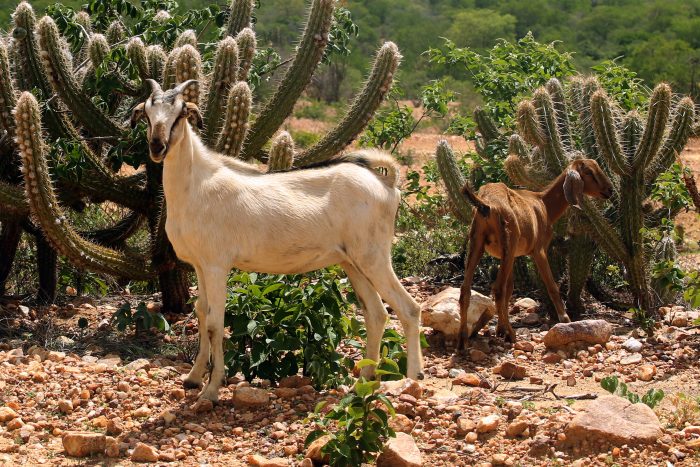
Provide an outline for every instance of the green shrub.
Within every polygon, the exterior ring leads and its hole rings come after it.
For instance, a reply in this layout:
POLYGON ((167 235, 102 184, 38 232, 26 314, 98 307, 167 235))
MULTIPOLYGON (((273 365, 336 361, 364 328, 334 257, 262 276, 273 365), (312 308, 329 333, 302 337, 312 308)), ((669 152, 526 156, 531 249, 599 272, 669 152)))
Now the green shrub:
POLYGON ((352 336, 359 328, 359 322, 346 316, 350 305, 343 294, 349 290, 347 280, 343 278, 338 267, 303 275, 272 275, 241 272, 232 276, 229 281, 229 293, 226 306, 225 325, 231 328, 231 336, 225 343, 225 358, 229 374, 241 372, 248 381, 257 378, 268 379, 274 382, 286 376, 297 374, 301 368, 304 375, 310 376, 317 386, 330 386, 345 383, 353 362, 337 352, 337 348, 341 341, 352 336))
POLYGON ((661 402, 665 395, 663 390, 651 388, 641 398, 635 393, 629 391, 627 385, 619 380, 616 376, 610 376, 602 379, 601 382, 601 387, 612 394, 618 395, 629 400, 632 404, 641 402, 653 409, 661 402))
POLYGON ((128 303, 123 304, 112 316, 112 322, 119 331, 123 332, 128 328, 134 328, 136 333, 139 334, 152 328, 154 328, 167 333, 170 329, 170 325, 161 313, 152 313, 148 311, 145 302, 140 302, 135 311, 132 311, 131 305, 128 303))
POLYGON ((296 146, 300 148, 307 148, 312 146, 320 140, 320 136, 315 133, 302 130, 292 130, 290 133, 293 139, 296 146))

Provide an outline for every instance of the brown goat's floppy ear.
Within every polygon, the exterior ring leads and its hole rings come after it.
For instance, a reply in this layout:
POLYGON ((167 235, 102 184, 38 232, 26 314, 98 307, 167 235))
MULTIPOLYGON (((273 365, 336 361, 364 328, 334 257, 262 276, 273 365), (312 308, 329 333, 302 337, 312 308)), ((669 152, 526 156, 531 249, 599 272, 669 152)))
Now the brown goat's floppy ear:
POLYGON ((575 170, 568 169, 563 186, 564 194, 567 202, 572 206, 576 208, 581 209, 580 205, 583 200, 583 193, 584 183, 579 173, 575 170))
POLYGON ((140 103, 133 109, 130 120, 130 125, 132 129, 135 128, 136 125, 139 120, 143 118, 145 111, 145 103, 140 103))
POLYGON ((196 125, 198 129, 203 129, 203 119, 201 114, 196 104, 187 101, 186 106, 188 119, 196 125))

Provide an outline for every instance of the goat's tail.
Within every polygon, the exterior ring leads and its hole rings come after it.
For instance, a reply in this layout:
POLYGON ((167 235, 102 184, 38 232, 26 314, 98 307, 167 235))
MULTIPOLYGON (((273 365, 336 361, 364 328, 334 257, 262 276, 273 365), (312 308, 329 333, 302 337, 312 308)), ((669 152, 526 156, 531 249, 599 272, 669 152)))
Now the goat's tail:
POLYGON ((489 217, 490 211, 490 206, 486 204, 475 194, 470 185, 469 182, 466 182, 462 189, 462 193, 465 197, 476 209, 479 214, 485 218, 489 217))
POLYGON ((351 162, 365 167, 372 170, 388 187, 397 187, 399 183, 399 169, 398 165, 392 156, 387 152, 376 149, 365 149, 354 151, 343 156, 344 161, 351 162))

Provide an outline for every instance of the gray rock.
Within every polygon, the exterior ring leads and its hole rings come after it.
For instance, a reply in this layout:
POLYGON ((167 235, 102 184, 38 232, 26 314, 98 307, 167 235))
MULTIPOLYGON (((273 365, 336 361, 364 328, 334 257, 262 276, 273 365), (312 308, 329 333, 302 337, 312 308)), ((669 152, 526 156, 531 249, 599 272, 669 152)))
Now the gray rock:
POLYGON ((629 337, 622 345, 622 347, 629 352, 640 352, 643 346, 643 344, 638 340, 632 337, 629 337))

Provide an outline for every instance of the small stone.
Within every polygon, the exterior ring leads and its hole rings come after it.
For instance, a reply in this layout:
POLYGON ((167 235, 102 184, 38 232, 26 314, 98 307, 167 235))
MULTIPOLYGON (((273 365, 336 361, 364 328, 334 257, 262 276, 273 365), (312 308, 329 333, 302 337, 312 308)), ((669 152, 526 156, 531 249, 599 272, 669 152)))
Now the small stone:
POLYGON ((95 454, 100 454, 104 452, 105 448, 106 439, 104 434, 92 432, 67 432, 62 436, 62 441, 64 449, 67 455, 77 457, 86 457, 95 454))
POLYGON ((289 463, 286 459, 278 458, 269 459, 257 454, 247 456, 247 460, 249 464, 258 467, 285 467, 289 465, 289 463))
POLYGON ((524 352, 531 353, 534 351, 535 347, 533 343, 528 341, 519 341, 514 344, 514 349, 516 350, 520 350, 524 352))
POLYGON ((671 326, 682 327, 686 327, 688 324, 688 316, 686 312, 677 312, 672 315, 671 326))
POLYGON ((57 338, 55 342, 59 345, 63 347, 69 347, 74 345, 75 341, 72 339, 67 337, 67 336, 62 335, 57 338))
POLYGON ((0 422, 4 422, 3 423, 18 417, 18 415, 12 408, 5 406, 1 407, 0 408, 0 422))
POLYGON ((656 374, 657 370, 655 365, 651 364, 646 364, 640 366, 637 373, 637 377, 641 380, 646 382, 651 381, 656 374))
POLYGON ((409 433, 413 430, 415 423, 404 414, 397 414, 389 420, 389 426, 396 432, 400 432, 409 433))
POLYGON ((476 349, 470 349, 469 353, 470 359, 473 362, 477 363, 482 362, 488 359, 488 358, 487 354, 480 350, 476 349))
POLYGON ((642 360, 642 355, 638 353, 634 353, 634 354, 627 355, 621 358, 620 360, 620 364, 623 365, 630 365, 640 363, 642 360))
POLYGON ((456 422, 457 428, 457 434, 460 436, 464 436, 468 433, 474 431, 476 428, 476 424, 468 416, 463 415, 458 418, 456 422))
POLYGON ((170 391, 170 397, 176 400, 181 400, 185 398, 186 397, 186 393, 184 389, 182 388, 175 388, 170 391))
POLYGON ((23 427, 24 423, 21 418, 16 418, 7 422, 6 427, 8 431, 12 431, 17 430, 23 427))
POLYGON ((169 410, 164 410, 160 415, 160 416, 164 421, 166 425, 170 425, 176 418, 175 414, 169 410))
MULTIPOLYGON (((460 326, 460 308, 459 304, 460 288, 449 287, 424 301, 421 307, 421 313, 423 326, 430 327, 443 333, 448 337, 453 338, 458 335, 460 326)), ((492 299, 472 290, 468 314, 467 329, 470 337, 478 332, 477 325, 481 323, 486 324, 495 313, 495 304, 492 299)))
POLYGON ((492 454, 491 462, 493 466, 509 466, 513 465, 513 461, 509 458, 507 454, 502 453, 492 454))
POLYGON ((105 439, 105 456, 113 458, 119 457, 120 453, 119 442, 114 437, 108 436, 105 439))
POLYGON ((524 366, 518 365, 512 362, 508 361, 503 363, 494 369, 494 373, 499 374, 504 378, 510 380, 520 380, 525 378, 527 374, 527 370, 524 366))
POLYGON ((498 428, 500 422, 500 418, 497 414, 492 414, 487 416, 480 419, 477 424, 476 429, 476 433, 485 433, 489 432, 494 431, 498 428))
POLYGON ((158 450, 152 446, 141 442, 139 442, 135 447, 130 457, 133 462, 157 462, 159 458, 158 450))
POLYGON ((454 369, 450 369, 448 373, 448 377, 452 378, 456 378, 460 375, 465 373, 465 370, 461 369, 453 368, 454 369))
POLYGON ((528 313, 521 320, 522 325, 532 326, 540 325, 541 319, 538 313, 528 313))
POLYGON ((423 386, 418 382, 409 378, 405 378, 398 381, 390 381, 382 383, 382 390, 385 394, 397 397, 404 394, 410 395, 416 399, 422 398, 423 394, 423 386))
POLYGON ((542 361, 545 363, 551 364, 558 363, 562 360, 562 358, 558 353, 554 352, 548 352, 543 356, 542 361))
POLYGON ((636 353, 634 352, 639 352, 642 350, 643 344, 638 340, 632 337, 629 337, 622 345, 622 347, 629 352, 636 353))
POLYGON ((611 324, 604 320, 583 320, 567 323, 558 323, 551 328, 544 337, 543 342, 548 348, 555 349, 561 349, 573 342, 582 342, 590 344, 604 344, 608 342, 612 334, 613 328, 611 324))
POLYGON ((139 418, 144 418, 150 416, 151 412, 151 410, 148 406, 144 405, 133 411, 131 415, 134 417, 139 418))
POLYGON ((421 453, 412 436, 405 433, 397 433, 395 438, 390 438, 384 447, 382 452, 377 459, 376 463, 377 467, 420 467, 423 465, 421 453))
POLYGON ((453 380, 453 385, 458 385, 475 387, 479 387, 481 384, 481 378, 477 375, 473 373, 465 373, 461 374, 453 380))
POLYGON ((297 375, 294 375, 282 378, 279 382, 278 387, 283 388, 292 388, 296 389, 308 385, 312 385, 312 380, 308 377, 297 375))
POLYGON ((106 427, 106 433, 109 435, 113 435, 115 436, 121 434, 123 430, 123 427, 120 421, 121 420, 115 419, 117 418, 113 418, 108 420, 106 427))
POLYGON ((520 312, 529 313, 533 313, 538 311, 539 305, 536 301, 530 298, 521 298, 514 303, 510 314, 522 313, 520 312))
POLYGON ((281 387, 277 387, 279 388, 274 389, 274 392, 277 397, 283 399, 290 399, 296 397, 299 391, 295 388, 281 387))
POLYGON ((323 464, 328 463, 330 459, 328 455, 322 453, 322 448, 331 440, 330 436, 326 435, 318 438, 311 443, 308 447, 305 454, 306 458, 310 459, 315 463, 323 464))
POLYGON ((213 411, 213 401, 206 399, 199 399, 191 406, 191 410, 196 413, 205 413, 213 411))
POLYGON ((517 437, 521 435, 528 429, 529 425, 526 421, 522 420, 515 420, 507 426, 506 431, 506 436, 513 438, 517 437))
POLYGON ((270 398, 268 392, 262 389, 247 386, 245 387, 240 387, 235 390, 233 397, 233 402, 235 406, 244 407, 261 407, 269 404, 270 398))

